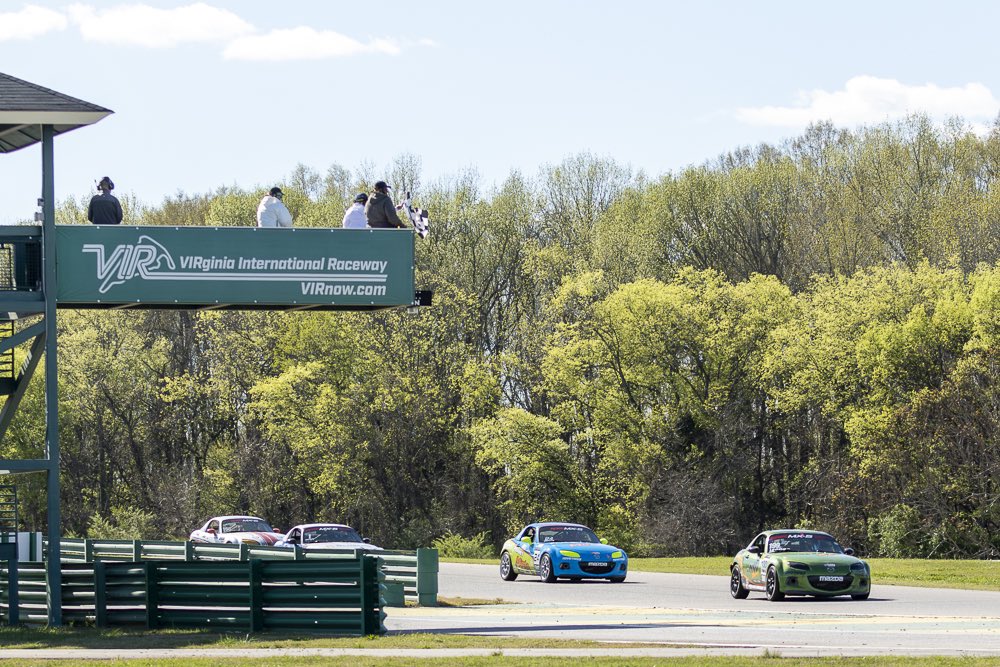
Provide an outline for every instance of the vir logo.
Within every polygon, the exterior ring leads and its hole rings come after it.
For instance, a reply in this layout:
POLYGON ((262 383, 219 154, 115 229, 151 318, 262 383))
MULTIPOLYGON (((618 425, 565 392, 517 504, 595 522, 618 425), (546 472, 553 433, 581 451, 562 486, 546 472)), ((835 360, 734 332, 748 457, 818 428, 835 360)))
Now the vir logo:
POLYGON ((102 281, 98 291, 102 294, 106 293, 111 287, 121 284, 137 275, 148 279, 152 272, 162 270, 164 262, 169 270, 176 270, 175 262, 168 251, 158 242, 146 235, 142 235, 136 244, 119 244, 107 258, 102 244, 83 244, 82 251, 96 254, 98 279, 102 281))

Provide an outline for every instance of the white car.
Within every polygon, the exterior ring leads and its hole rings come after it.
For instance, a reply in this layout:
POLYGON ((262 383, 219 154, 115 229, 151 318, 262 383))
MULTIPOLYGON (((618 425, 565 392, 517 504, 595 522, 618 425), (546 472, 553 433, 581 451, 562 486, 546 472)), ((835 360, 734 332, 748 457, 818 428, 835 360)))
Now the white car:
POLYGON ((352 527, 342 524, 320 523, 298 525, 292 528, 276 546, 292 547, 297 544, 306 549, 343 549, 382 550, 382 548, 371 544, 368 538, 362 538, 352 527))
POLYGON ((285 536, 273 529, 268 522, 258 517, 238 515, 214 517, 210 519, 199 529, 193 531, 188 539, 193 542, 224 544, 238 544, 242 543, 267 546, 274 545, 285 536))

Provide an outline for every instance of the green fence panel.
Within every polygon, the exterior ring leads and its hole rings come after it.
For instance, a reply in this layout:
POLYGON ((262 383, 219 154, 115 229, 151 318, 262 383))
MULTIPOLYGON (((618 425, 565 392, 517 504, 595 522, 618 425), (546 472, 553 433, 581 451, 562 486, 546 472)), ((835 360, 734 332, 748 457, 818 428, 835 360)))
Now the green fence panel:
POLYGON ((62 541, 62 561, 67 562, 91 562, 95 560, 109 561, 114 560, 131 561, 137 552, 143 560, 207 562, 262 559, 270 561, 303 562, 355 561, 359 555, 379 560, 386 586, 402 585, 404 597, 429 606, 437 603, 437 581, 439 574, 437 550, 397 551, 392 550, 372 551, 345 549, 304 549, 297 545, 293 548, 239 544, 220 544, 162 541, 97 540, 67 539, 62 541))
POLYGON ((437 549, 417 549, 417 574, 416 591, 419 604, 423 606, 437 606, 439 560, 437 549))

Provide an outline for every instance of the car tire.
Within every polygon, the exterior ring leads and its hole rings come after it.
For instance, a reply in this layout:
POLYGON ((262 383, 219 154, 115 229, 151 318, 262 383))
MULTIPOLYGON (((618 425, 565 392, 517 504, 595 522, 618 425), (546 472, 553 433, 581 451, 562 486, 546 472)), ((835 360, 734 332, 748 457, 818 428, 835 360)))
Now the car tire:
POLYGON ((766 576, 766 593, 768 601, 781 601, 784 597, 784 593, 780 591, 780 586, 775 568, 773 566, 768 568, 766 576))
POLYGON ((513 567, 509 553, 505 551, 502 555, 500 561, 500 575, 502 580, 507 581, 514 581, 518 576, 513 567))
POLYGON ((553 583, 557 580, 551 560, 548 554, 544 554, 541 559, 539 565, 539 576, 544 583, 553 583))
POLYGON ((732 597, 736 599, 746 599, 749 594, 749 590, 743 586, 742 577, 741 573, 738 567, 733 567, 731 575, 730 590, 732 597))
POLYGON ((612 583, 622 583, 625 581, 626 577, 612 577, 608 580, 612 583))
POLYGON ((862 594, 852 594, 851 596, 852 600, 862 601, 869 599, 870 591, 862 594))

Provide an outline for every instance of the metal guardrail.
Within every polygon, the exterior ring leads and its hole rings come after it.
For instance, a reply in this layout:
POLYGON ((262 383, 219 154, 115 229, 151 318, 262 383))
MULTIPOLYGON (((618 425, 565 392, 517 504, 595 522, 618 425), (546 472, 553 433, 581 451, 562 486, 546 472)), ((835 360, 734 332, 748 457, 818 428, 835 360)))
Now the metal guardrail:
MULTIPOLYGON (((92 623, 99 627, 192 628, 217 628, 253 632, 268 630, 320 630, 337 634, 364 635, 384 633, 383 589, 375 558, 358 557, 302 561, 284 561, 253 559, 245 561, 184 561, 174 560, 61 562, 63 620, 67 623, 92 623)), ((45 624, 48 620, 45 564, 41 562, 21 563, 18 568, 19 588, 0 587, 0 610, 24 623, 45 624), (20 601, 10 598, 11 590, 19 592, 20 601)))
MULTIPOLYGON (((115 540, 64 539, 60 541, 62 563, 70 562, 168 560, 197 561, 219 560, 232 561, 264 560, 305 561, 355 558, 359 555, 377 559, 386 584, 391 587, 401 584, 404 598, 424 606, 437 606, 439 560, 437 549, 423 548, 412 551, 403 550, 305 549, 296 544, 293 548, 238 544, 217 544, 171 541, 137 541, 115 540)), ((390 589, 390 606, 394 606, 395 597, 390 589)))

